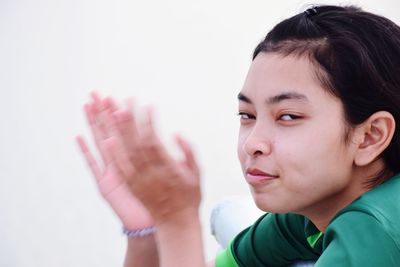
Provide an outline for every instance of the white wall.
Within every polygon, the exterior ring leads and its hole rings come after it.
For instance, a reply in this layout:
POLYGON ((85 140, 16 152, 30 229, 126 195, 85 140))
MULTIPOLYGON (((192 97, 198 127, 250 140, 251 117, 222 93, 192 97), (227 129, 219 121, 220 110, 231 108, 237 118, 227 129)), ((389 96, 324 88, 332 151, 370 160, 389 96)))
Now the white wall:
MULTIPOLYGON (((0 0, 0 164, 2 171, 0 178, 0 266, 60 267, 75 266, 121 266, 125 245, 118 220, 102 200, 74 142, 74 137, 78 132, 89 136, 81 107, 88 98, 88 92, 93 89, 122 98, 134 96, 142 102, 154 104, 157 108, 159 126, 166 141, 174 131, 182 131, 196 146, 197 154, 203 168, 204 199, 202 209, 207 257, 211 258, 217 248, 209 233, 208 218, 212 205, 224 196, 235 194, 248 194, 247 185, 242 181, 235 150, 237 125, 236 108, 236 96, 242 85, 250 60, 253 48, 269 29, 283 18, 294 14, 312 1, 220 0, 151 0, 145 1, 123 0, 35 0, 0 0)), ((344 3, 355 3, 400 22, 398 0, 362 0, 344 3)))

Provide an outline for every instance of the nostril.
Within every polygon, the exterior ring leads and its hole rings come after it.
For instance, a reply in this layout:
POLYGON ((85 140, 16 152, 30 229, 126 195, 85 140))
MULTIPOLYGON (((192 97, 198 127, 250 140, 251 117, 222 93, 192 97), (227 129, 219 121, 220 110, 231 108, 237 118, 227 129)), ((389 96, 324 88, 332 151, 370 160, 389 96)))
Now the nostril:
POLYGON ((254 155, 261 155, 264 153, 260 150, 256 150, 254 153, 254 155))

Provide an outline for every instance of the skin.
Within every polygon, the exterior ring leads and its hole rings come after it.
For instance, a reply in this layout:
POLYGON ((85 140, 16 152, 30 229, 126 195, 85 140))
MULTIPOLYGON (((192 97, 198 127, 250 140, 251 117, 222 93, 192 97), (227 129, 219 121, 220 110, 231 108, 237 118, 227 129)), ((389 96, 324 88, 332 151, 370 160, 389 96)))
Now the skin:
POLYGON ((238 154, 244 175, 249 183, 254 200, 261 210, 278 213, 293 212, 309 217, 322 232, 336 213, 368 190, 364 184, 366 175, 374 173, 384 167, 381 160, 367 166, 357 166, 356 159, 360 153, 360 146, 365 142, 367 126, 362 125, 354 129, 350 129, 349 142, 345 141, 345 125, 342 105, 339 99, 327 92, 316 79, 314 66, 305 58, 289 56, 284 57, 278 54, 262 53, 255 58, 250 69, 243 89, 239 95, 239 112, 241 123, 238 141, 238 154))
MULTIPOLYGON (((155 222, 147 209, 142 203, 131 191, 130 187, 123 174, 117 166, 110 149, 115 145, 115 138, 110 138, 117 133, 111 118, 111 114, 120 110, 112 98, 101 98, 95 91, 91 95, 92 101, 85 104, 84 109, 97 149, 101 156, 100 162, 97 161, 90 150, 85 140, 82 136, 77 136, 77 142, 86 161, 95 179, 100 193, 114 211, 121 221, 124 228, 129 229, 141 229, 153 226, 155 222)), ((150 235, 142 238, 128 238, 127 243, 127 251, 124 266, 128 267, 143 266, 155 267, 159 265, 158 253, 154 236, 150 235)), ((123 140, 119 138, 119 143, 123 140)))
POLYGON ((103 197, 122 221, 124 227, 128 229, 140 229, 154 225, 152 217, 140 201, 132 194, 128 184, 109 151, 115 141, 115 138, 111 138, 115 132, 115 130, 109 117, 111 113, 115 112, 119 109, 111 98, 102 99, 97 93, 92 93, 92 101, 86 104, 84 108, 87 120, 89 125, 96 145, 101 157, 101 162, 97 162, 82 135, 77 137, 77 141, 83 155, 97 183, 99 191, 103 197), (135 214, 132 214, 132 210, 135 210, 135 214))
MULTIPOLYGON (((251 65, 243 89, 239 95, 240 128, 238 142, 238 154, 245 178, 249 183, 256 204, 263 210, 273 212, 295 212, 307 216, 322 232, 336 213, 369 189, 364 185, 366 177, 372 176, 385 166, 379 157, 393 137, 395 122, 390 113, 381 111, 374 114, 361 125, 348 129, 348 137, 345 142, 345 125, 341 101, 325 91, 315 77, 314 66, 305 58, 260 53, 251 65)), ((178 159, 172 157, 158 138, 153 122, 151 109, 136 109, 129 105, 127 109, 110 97, 103 98, 93 92, 92 99, 84 107, 95 143, 102 158, 97 162, 82 137, 78 136, 77 141, 97 182, 100 192, 128 229, 139 229, 155 225, 157 234, 139 238, 129 238, 124 267, 144 266, 155 267, 190 266, 194 267, 215 266, 215 262, 205 263, 204 259, 199 216, 200 194, 200 174, 191 146, 180 135, 175 138, 184 158, 178 159)))
POLYGON ((95 177, 101 193, 119 217, 126 228, 131 229, 140 229, 154 225, 157 231, 155 236, 128 239, 128 250, 124 266, 205 266, 203 254, 201 228, 199 216, 200 195, 200 174, 190 145, 180 136, 176 136, 176 142, 183 155, 183 159, 176 159, 171 156, 160 141, 154 128, 151 109, 132 111, 132 106, 127 109, 117 105, 112 98, 102 98, 97 94, 93 92, 91 101, 85 105, 85 111, 97 147, 102 157, 102 162, 97 162, 88 147, 83 137, 78 136, 77 141, 86 160, 95 177), (156 244, 167 244, 156 247, 156 244), (142 115, 139 119, 137 113, 142 115))

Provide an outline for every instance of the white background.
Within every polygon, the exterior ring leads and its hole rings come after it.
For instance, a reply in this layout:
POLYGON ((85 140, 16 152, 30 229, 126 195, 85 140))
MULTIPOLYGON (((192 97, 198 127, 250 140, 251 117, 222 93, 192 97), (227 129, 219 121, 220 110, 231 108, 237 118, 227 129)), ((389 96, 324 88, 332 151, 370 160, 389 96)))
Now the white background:
MULTIPOLYGON (((150 103, 156 106, 159 129, 167 142, 175 131, 183 133, 194 145, 203 171, 203 197, 202 214, 207 258, 212 258, 217 246, 209 234, 208 219, 212 206, 225 196, 248 193, 247 185, 243 182, 236 156, 236 134, 237 130, 236 97, 244 80, 253 49, 271 27, 282 19, 303 10, 312 1, 222 0, 113 0, 35 0, 0 0, 0 184, 0 266, 60 267, 75 266, 122 266, 126 239, 120 234, 120 222, 99 195, 94 182, 74 142, 74 136, 79 133, 89 136, 82 109, 90 91, 96 89, 103 94, 112 94, 121 100, 132 95, 142 103, 150 103)), ((332 2, 357 4, 368 10, 384 15, 399 23, 399 2, 395 0, 332 2)))

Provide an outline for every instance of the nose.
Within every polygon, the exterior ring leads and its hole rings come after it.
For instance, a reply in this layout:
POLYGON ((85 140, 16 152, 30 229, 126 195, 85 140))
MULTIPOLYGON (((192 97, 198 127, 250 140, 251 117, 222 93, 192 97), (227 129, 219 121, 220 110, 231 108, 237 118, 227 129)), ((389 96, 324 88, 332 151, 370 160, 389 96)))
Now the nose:
POLYGON ((265 130, 266 129, 260 129, 260 127, 255 126, 249 133, 245 139, 242 145, 242 148, 245 153, 251 156, 265 155, 269 155, 271 152, 271 139, 269 135, 265 130))

